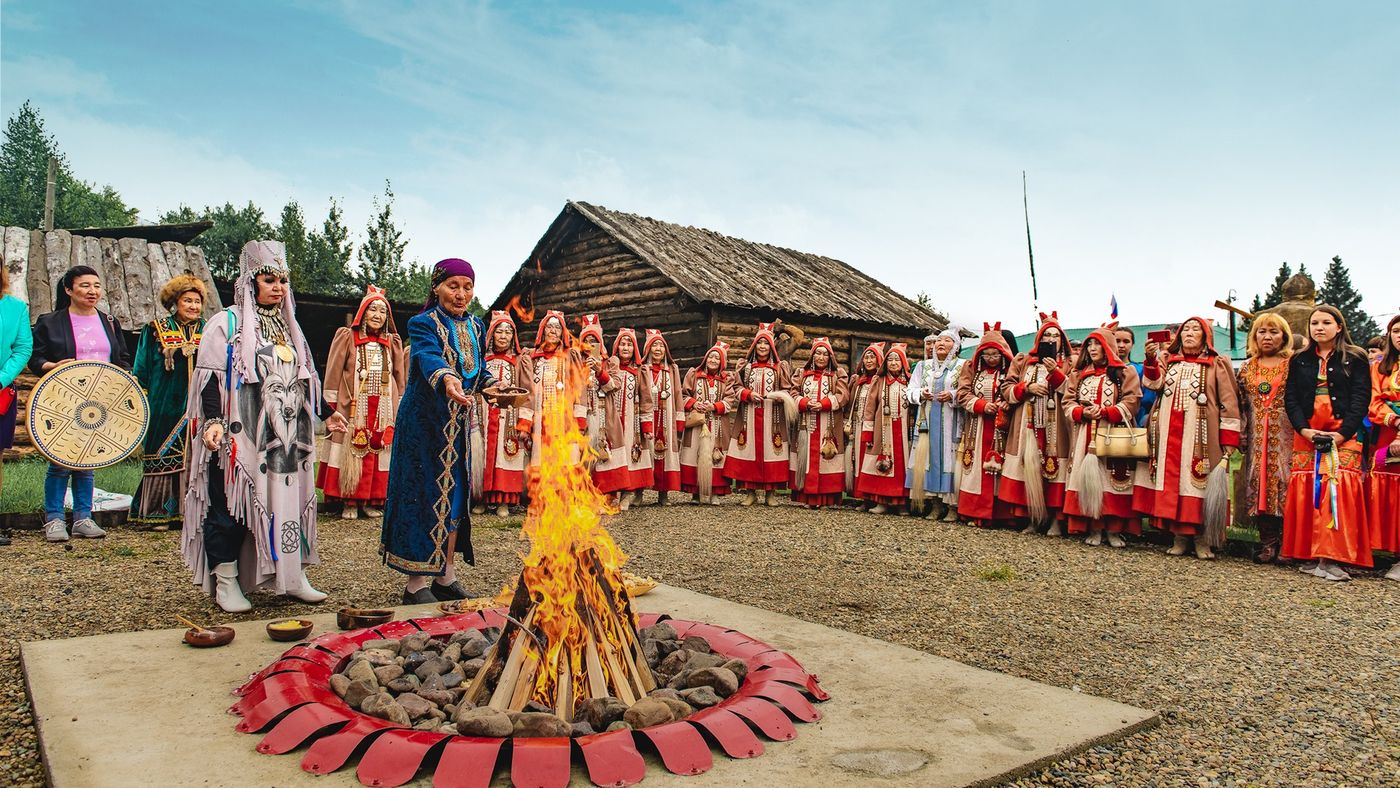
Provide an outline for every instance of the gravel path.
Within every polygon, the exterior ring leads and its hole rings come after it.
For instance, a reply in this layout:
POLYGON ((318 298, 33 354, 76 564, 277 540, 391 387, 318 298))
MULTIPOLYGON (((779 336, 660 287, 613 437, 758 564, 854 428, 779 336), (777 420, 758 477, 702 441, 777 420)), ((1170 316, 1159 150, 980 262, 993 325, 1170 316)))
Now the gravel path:
MULTIPOLYGON (((1400 785, 1400 585, 1370 576, 1335 585, 1287 569, 1259 567, 1235 558, 1210 562, 1166 557, 1158 547, 1090 548, 1078 542, 848 511, 812 512, 797 508, 684 507, 637 508, 616 518, 611 530, 632 559, 629 569, 679 586, 898 643, 962 662, 1161 711, 1163 726, 1055 764, 1018 785, 1400 785)), ((118 529, 102 541, 75 541, 70 552, 26 531, 0 557, 0 785, 43 785, 44 778, 18 663, 18 641, 175 626, 174 611, 202 620, 226 620, 186 578, 173 533, 134 533, 118 529)), ((331 594, 330 604, 397 604, 399 581, 377 561, 378 522, 325 520, 320 530, 324 564, 310 572, 315 585, 331 594)), ((479 568, 463 574, 471 591, 493 593, 519 567, 518 521, 482 517, 475 536, 479 568)), ((311 609, 260 596, 248 620, 311 609)))

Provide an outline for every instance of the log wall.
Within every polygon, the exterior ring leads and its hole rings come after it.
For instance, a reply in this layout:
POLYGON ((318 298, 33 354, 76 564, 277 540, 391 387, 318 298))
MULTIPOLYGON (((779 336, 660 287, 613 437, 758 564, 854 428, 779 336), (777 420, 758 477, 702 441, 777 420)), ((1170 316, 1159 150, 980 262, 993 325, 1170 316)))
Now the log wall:
POLYGON ((648 328, 663 331, 676 361, 683 370, 698 364, 710 342, 710 315, 653 267, 644 263, 612 237, 590 224, 585 223, 542 257, 536 281, 520 297, 528 311, 533 302, 534 320, 519 326, 522 348, 533 344, 539 320, 547 310, 559 310, 567 316, 570 331, 576 335, 581 314, 599 313, 609 347, 619 327, 635 328, 640 342, 648 328))
MULTIPOLYGON (((110 239, 78 235, 66 230, 43 231, 5 226, 0 234, 3 261, 10 286, 8 293, 28 304, 31 324, 41 315, 53 310, 56 286, 65 272, 74 265, 87 265, 98 271, 103 283, 103 295, 98 308, 112 315, 126 331, 134 352, 135 334, 147 323, 168 313, 159 305, 158 290, 174 276, 188 271, 204 280, 211 296, 206 305, 206 317, 223 308, 201 248, 171 242, 151 243, 139 238, 110 239)), ((26 372, 16 380, 18 414, 14 448, 21 454, 33 449, 27 426, 27 405, 31 389, 38 379, 26 372)))
POLYGON ((771 322, 776 317, 781 317, 786 326, 801 329, 805 336, 803 342, 791 351, 788 359, 796 369, 805 364, 810 356, 811 340, 823 336, 830 340, 840 365, 850 372, 853 366, 852 349, 858 357, 871 342, 903 342, 909 345, 908 353, 911 366, 922 358, 922 344, 924 333, 913 331, 898 333, 890 329, 873 326, 850 326, 825 323, 802 316, 764 316, 760 318, 746 311, 720 307, 715 309, 715 335, 730 345, 729 358, 732 366, 746 356, 759 322, 771 322))

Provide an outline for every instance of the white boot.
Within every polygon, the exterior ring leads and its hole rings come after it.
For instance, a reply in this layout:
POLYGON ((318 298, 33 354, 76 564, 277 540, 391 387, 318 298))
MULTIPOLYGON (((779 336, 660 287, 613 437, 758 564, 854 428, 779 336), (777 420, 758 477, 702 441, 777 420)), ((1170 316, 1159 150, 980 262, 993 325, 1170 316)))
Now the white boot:
POLYGON ((1385 579, 1396 581, 1400 581, 1400 561, 1397 561, 1384 576, 1385 579))
POLYGON ((1167 555, 1178 556, 1186 555, 1187 550, 1190 545, 1191 537, 1183 535, 1174 535, 1173 546, 1167 551, 1167 555))
POLYGON ((885 514, 889 511, 887 506, 883 504, 877 504, 869 510, 871 514, 882 515, 880 514, 885 514))
POLYGON ((288 589, 286 595, 304 602, 315 604, 320 602, 327 598, 327 594, 318 590, 311 586, 307 578, 304 569, 301 574, 299 587, 288 589))
POLYGON ((740 506, 750 506, 755 505, 758 496, 754 490, 749 490, 744 492, 744 496, 740 501, 740 506))
POLYGON ((215 603, 224 611, 230 613, 246 612, 252 609, 252 605, 242 592, 238 577, 238 561, 219 564, 214 567, 214 573, 216 577, 216 584, 215 603))
POLYGON ((509 506, 505 504, 502 504, 497 507, 495 514, 499 517, 504 518, 509 517, 510 513, 509 506))
POLYGON ((1101 527, 1092 529, 1089 537, 1085 541, 1086 544, 1090 546, 1098 546, 1103 542, 1104 531, 1101 527))
POLYGON ((1063 532, 1062 528, 1062 524, 1059 520, 1055 520, 1046 532, 1045 536, 1056 537, 1062 536, 1063 532))

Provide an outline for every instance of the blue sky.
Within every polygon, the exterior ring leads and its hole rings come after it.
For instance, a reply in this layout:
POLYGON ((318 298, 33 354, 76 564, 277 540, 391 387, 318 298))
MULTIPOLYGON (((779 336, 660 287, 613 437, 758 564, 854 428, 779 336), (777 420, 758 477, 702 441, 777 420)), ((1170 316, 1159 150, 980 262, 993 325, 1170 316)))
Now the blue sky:
POLYGON ((1400 3, 806 3, 88 2, 4 0, 0 4, 0 108, 7 117, 32 98, 81 177, 113 185, 149 219, 175 205, 254 201, 272 215, 293 198, 319 221, 332 195, 342 200, 358 233, 385 178, 392 179, 411 258, 465 257, 476 263, 484 299, 497 292, 568 198, 838 257, 910 294, 929 291, 936 306, 968 325, 999 319, 1022 331, 1032 324, 1019 175, 1028 170, 1041 305, 1077 326, 1104 321, 1112 292, 1127 322, 1173 321, 1204 312, 1233 287, 1247 306, 1284 259, 1320 272, 1333 253, 1345 257, 1372 313, 1400 310, 1400 47, 1400 3))

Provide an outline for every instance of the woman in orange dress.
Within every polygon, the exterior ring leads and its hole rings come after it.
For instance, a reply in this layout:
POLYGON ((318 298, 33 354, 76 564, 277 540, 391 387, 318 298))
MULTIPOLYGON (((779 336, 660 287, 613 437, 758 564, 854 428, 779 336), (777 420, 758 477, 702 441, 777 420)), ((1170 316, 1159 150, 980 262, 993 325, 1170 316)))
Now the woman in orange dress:
MULTIPOLYGON (((1385 342, 1382 359, 1371 367, 1370 419, 1380 432, 1372 468, 1369 513, 1375 549, 1400 554, 1400 314, 1390 320, 1383 338, 1385 342)), ((1400 560, 1397 560, 1384 577, 1400 582, 1400 560)))
POLYGON ((1272 563, 1280 559, 1285 500, 1291 468, 1291 455, 1295 434, 1286 414, 1284 404, 1289 359, 1292 354, 1292 332, 1287 322, 1275 313, 1262 313, 1254 317, 1247 340, 1248 357, 1237 373, 1242 418, 1241 449, 1243 456, 1243 493, 1237 504, 1245 515, 1253 521, 1260 537, 1260 546, 1254 557, 1257 563, 1272 563))
POLYGON ((1372 567, 1371 535, 1366 508, 1359 435, 1371 396, 1370 368, 1363 350, 1351 343, 1341 312, 1331 305, 1318 305, 1309 318, 1309 346, 1291 357, 1284 399, 1288 417, 1297 433, 1292 458, 1292 469, 1285 505, 1283 556, 1309 562, 1299 570, 1332 582, 1351 579, 1341 564, 1372 567))

